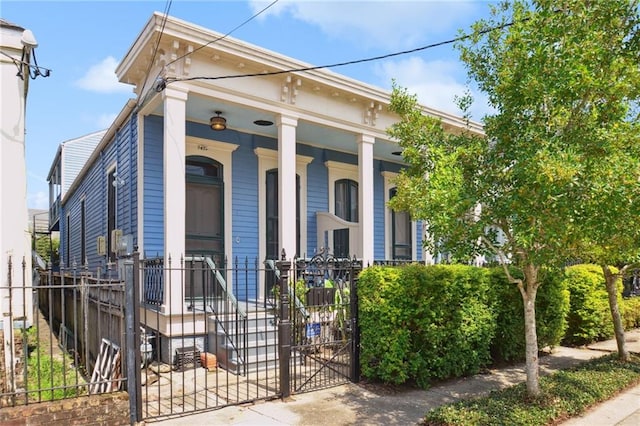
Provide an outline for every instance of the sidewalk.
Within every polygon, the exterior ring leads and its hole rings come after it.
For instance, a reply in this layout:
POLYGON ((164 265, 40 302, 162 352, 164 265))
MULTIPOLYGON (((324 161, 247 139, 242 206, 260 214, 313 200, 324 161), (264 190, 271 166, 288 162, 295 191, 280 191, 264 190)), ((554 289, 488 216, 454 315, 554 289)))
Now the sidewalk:
MULTIPOLYGON (((388 390, 367 389, 361 386, 350 384, 328 389, 294 396, 286 401, 278 400, 228 408, 160 421, 146 421, 150 424, 167 425, 261 425, 414 425, 418 424, 428 410, 446 403, 488 394, 492 390, 503 388, 525 381, 524 366, 518 365, 444 383, 426 390, 416 390, 392 392, 388 390)), ((564 426, 589 425, 605 426, 612 425, 640 425, 640 385, 594 408, 582 416, 563 423, 564 426)), ((617 350, 615 340, 596 343, 586 348, 557 347, 552 354, 540 358, 540 373, 544 375, 617 350)), ((626 333, 628 349, 633 352, 640 352, 640 328, 626 333)))

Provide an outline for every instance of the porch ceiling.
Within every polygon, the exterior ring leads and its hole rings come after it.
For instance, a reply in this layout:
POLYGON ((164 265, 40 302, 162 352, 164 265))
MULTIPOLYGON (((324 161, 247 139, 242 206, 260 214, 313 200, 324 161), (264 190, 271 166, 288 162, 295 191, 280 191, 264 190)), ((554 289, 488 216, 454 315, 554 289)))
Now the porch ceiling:
MULTIPOLYGON (((242 132, 277 138, 276 113, 247 107, 238 104, 221 102, 197 96, 190 96, 186 106, 187 120, 207 124, 216 111, 220 111, 222 116, 226 119, 228 128, 242 132), (261 126, 253 123, 257 120, 267 120, 275 123, 270 126, 261 126)), ((324 126, 307 121, 299 120, 297 128, 297 138, 299 142, 347 153, 357 154, 357 135, 340 129, 324 126)), ((399 151, 398 145, 387 140, 377 138, 374 147, 374 158, 402 164, 401 156, 392 153, 399 151)), ((153 113, 159 115, 163 115, 163 107, 161 102, 155 109, 153 113)))

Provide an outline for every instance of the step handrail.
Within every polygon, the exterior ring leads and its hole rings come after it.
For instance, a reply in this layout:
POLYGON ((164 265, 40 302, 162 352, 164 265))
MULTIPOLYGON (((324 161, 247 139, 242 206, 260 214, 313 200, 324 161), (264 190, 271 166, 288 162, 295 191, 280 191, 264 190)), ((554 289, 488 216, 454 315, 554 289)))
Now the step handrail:
POLYGON ((213 274, 216 282, 223 293, 225 298, 228 300, 238 313, 242 319, 247 319, 247 314, 244 308, 239 304, 237 299, 233 293, 227 291, 225 278, 223 277, 212 258, 208 256, 191 256, 189 257, 185 257, 185 260, 190 261, 200 261, 205 263, 213 274))
MULTIPOLYGON (((305 319, 309 319, 309 314, 304 305, 300 300, 295 293, 295 287, 290 285, 288 288, 290 299, 294 301, 295 308, 302 314, 305 319)), ((266 259, 264 262, 266 266, 268 266, 275 274, 279 283, 280 277, 280 272, 275 265, 275 261, 272 259, 266 259)))
MULTIPOLYGON (((212 258, 208 256, 192 256, 184 258, 185 260, 203 262, 209 269, 212 273, 218 286, 222 290, 225 300, 229 302, 238 316, 239 324, 243 324, 241 333, 236 326, 233 337, 225 325, 225 321, 221 320, 220 315, 228 316, 230 312, 218 312, 214 310, 214 316, 217 326, 221 328, 224 334, 226 340, 231 346, 233 351, 237 354, 239 363, 242 365, 243 370, 242 374, 246 373, 246 367, 245 360, 247 357, 247 352, 246 342, 241 347, 236 340, 241 336, 246 340, 246 324, 248 320, 248 315, 244 308, 239 304, 237 299, 232 292, 227 291, 226 281, 220 272, 212 258)), ((235 313, 231 312, 232 316, 235 313)))

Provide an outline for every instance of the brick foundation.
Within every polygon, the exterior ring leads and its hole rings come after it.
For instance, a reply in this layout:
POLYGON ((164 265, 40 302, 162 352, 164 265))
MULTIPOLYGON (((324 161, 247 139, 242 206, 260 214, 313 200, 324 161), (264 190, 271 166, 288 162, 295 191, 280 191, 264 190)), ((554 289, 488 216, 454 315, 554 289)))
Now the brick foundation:
POLYGON ((65 426, 84 425, 93 425, 114 426, 130 424, 129 411, 129 400, 127 392, 115 392, 104 394, 85 396, 57 401, 37 403, 12 407, 7 407, 0 409, 0 424, 8 426, 31 426, 64 424, 65 426))

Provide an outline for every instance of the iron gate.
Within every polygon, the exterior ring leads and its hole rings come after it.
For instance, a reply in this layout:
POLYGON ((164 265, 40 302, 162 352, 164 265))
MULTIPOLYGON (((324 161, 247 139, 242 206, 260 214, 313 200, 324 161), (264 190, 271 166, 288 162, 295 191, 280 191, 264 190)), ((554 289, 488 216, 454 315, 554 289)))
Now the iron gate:
POLYGON ((339 259, 322 252, 309 260, 298 259, 294 262, 292 270, 288 262, 277 262, 280 273, 280 292, 279 305, 281 390, 284 398, 292 393, 301 393, 338 385, 359 380, 357 306, 357 280, 362 264, 354 259, 339 259))
POLYGON ((134 290, 141 289, 141 295, 132 295, 131 300, 142 300, 141 317, 132 321, 145 329, 140 338, 143 347, 149 347, 149 361, 158 360, 159 364, 142 360, 143 371, 137 370, 138 377, 130 377, 139 394, 135 417, 141 419, 176 415, 266 399, 276 398, 357 381, 359 377, 357 315, 356 285, 361 266, 359 261, 320 254, 310 259, 296 259, 292 261, 240 262, 218 265, 206 256, 185 258, 177 266, 155 259, 139 260, 136 253, 133 263, 135 272, 131 275, 141 281, 130 286, 134 290), (263 302, 249 301, 250 290, 265 274, 273 274, 277 283, 273 296, 263 302), (171 292, 166 291, 165 278, 175 271, 181 279, 171 292), (209 356, 213 358, 219 368, 204 366, 209 356), (163 327, 175 331, 171 337, 159 332, 163 327), (232 287, 226 280, 230 278, 234 281, 232 287), (164 366, 166 371, 155 370, 164 366))

